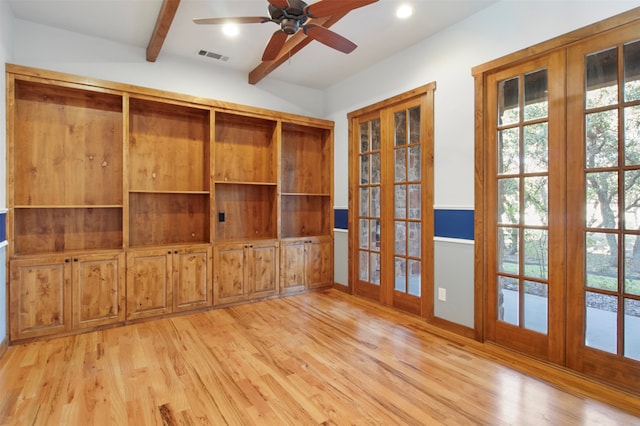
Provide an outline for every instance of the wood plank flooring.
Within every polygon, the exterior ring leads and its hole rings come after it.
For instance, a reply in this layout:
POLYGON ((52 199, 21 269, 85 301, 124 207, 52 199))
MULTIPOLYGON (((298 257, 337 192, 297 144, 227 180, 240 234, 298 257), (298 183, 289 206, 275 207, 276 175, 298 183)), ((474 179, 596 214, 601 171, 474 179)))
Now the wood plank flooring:
POLYGON ((636 407, 626 412, 574 392, 568 392, 517 371, 477 351, 478 342, 448 340, 431 333, 428 325, 422 320, 334 290, 330 290, 138 324, 91 333, 10 347, 0 362, 0 425, 439 425, 519 425, 640 424, 636 407))

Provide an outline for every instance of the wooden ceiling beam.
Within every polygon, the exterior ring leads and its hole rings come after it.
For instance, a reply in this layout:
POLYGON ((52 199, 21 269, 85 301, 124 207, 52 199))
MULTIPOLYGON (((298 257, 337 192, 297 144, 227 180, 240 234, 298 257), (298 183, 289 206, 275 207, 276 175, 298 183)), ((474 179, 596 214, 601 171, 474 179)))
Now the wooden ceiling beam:
MULTIPOLYGON (((305 35, 303 31, 299 31, 288 39, 280 53, 274 60, 268 61, 264 61, 251 71, 248 76, 248 80, 249 84, 255 85, 273 71, 289 59, 304 47, 310 43, 313 39, 305 35)), ((344 17, 346 13, 318 19, 311 20, 308 22, 328 28, 344 17)))
POLYGON ((181 0, 163 0, 163 2, 154 29, 147 48, 146 55, 146 60, 150 62, 155 62, 159 54, 163 44, 171 26, 181 0))

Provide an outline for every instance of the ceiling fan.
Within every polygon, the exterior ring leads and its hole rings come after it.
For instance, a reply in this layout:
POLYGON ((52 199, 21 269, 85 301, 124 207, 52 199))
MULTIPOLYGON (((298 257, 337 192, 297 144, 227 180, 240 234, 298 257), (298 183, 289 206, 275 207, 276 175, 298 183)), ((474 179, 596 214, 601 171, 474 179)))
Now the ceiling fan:
POLYGON ((280 25, 280 29, 273 33, 263 53, 262 61, 270 61, 276 59, 283 47, 288 37, 301 30, 307 36, 343 53, 350 53, 357 47, 354 43, 340 35, 322 26, 306 21, 313 19, 328 17, 335 15, 345 14, 354 9, 359 8, 378 1, 379 0, 321 0, 309 5, 301 0, 267 0, 269 4, 268 9, 269 17, 239 17, 217 18, 202 18, 192 20, 197 24, 222 24, 233 23, 240 24, 273 22, 280 25))

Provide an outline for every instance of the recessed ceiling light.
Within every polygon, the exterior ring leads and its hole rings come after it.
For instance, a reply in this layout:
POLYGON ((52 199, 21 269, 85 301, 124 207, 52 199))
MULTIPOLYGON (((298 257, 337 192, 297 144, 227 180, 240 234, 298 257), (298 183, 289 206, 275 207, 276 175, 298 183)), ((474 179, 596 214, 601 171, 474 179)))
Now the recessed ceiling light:
POLYGON ((223 25, 222 30, 225 35, 229 37, 234 37, 238 35, 239 31, 239 29, 237 25, 232 23, 228 23, 223 25))
POLYGON ((409 17, 413 14, 414 10, 413 9, 410 5, 402 5, 397 8, 396 12, 396 16, 401 19, 405 19, 409 17))

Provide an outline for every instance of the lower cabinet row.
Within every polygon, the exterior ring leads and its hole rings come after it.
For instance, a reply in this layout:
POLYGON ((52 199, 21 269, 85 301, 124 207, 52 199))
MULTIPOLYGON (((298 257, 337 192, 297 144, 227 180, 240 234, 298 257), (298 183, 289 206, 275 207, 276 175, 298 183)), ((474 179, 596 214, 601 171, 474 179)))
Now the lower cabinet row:
POLYGON ((11 341, 52 335, 144 318, 249 300, 329 285, 333 282, 332 238, 317 237, 305 239, 218 244, 213 247, 213 260, 211 245, 178 246, 174 247, 117 251, 72 255, 62 254, 15 258, 10 261, 9 320, 11 341))

